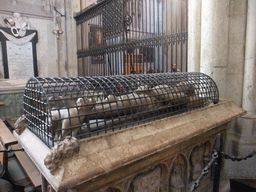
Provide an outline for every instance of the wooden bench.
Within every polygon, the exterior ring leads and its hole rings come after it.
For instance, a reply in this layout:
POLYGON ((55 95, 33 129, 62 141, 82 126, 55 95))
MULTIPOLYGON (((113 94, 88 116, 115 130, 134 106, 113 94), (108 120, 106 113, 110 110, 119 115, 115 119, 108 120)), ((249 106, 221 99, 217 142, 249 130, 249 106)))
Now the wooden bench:
MULTIPOLYGON (((15 151, 14 153, 25 172, 35 187, 37 188, 41 186, 41 177, 39 172, 36 168, 35 166, 27 156, 24 152, 20 151, 15 151)), ((20 149, 20 146, 17 144, 11 146, 12 149, 20 149)))
MULTIPOLYGON (((9 146, 19 143, 18 142, 16 139, 5 124, 1 118, 0 120, 0 150, 6 150, 10 147, 9 146)), ((8 170, 8 153, 6 152, 4 152, 0 154, 0 160, 3 166, 4 171, 5 170, 8 170)))
MULTIPOLYGON (((35 166, 28 157, 23 151, 14 151, 15 156, 25 172, 32 183, 36 188, 41 186, 41 176, 39 172, 35 166)), ((9 147, 14 150, 16 149, 20 149, 20 147, 18 144, 18 142, 9 129, 5 124, 1 118, 0 121, 0 150, 8 149, 9 147)), ((8 153, 6 152, 4 153, 0 153, 0 160, 2 163, 5 170, 8 171, 8 153)), ((14 122, 10 120, 8 120, 8 124, 13 127, 14 122)))

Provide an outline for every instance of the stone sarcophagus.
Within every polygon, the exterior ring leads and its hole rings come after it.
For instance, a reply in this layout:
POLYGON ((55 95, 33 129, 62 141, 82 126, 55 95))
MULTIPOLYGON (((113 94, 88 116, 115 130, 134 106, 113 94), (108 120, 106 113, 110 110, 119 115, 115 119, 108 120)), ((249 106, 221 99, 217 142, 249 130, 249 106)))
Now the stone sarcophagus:
MULTIPOLYGON (((31 78, 26 85, 24 96, 24 108, 25 130, 17 129, 15 135, 31 159, 38 168, 45 179, 44 190, 48 184, 56 191, 103 191, 187 191, 200 174, 203 168, 209 161, 217 133, 224 133, 228 122, 246 112, 231 101, 219 101, 218 89, 214 81, 207 75, 200 73, 164 73, 162 74, 145 74, 120 76, 61 78, 31 78)), ((209 191, 211 180, 209 175, 202 183, 201 191, 209 191)))

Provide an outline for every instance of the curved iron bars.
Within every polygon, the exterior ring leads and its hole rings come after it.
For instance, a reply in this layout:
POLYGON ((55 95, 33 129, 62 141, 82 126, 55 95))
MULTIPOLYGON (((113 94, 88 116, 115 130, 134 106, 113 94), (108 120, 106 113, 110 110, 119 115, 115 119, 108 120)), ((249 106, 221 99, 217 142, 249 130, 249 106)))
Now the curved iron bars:
POLYGON ((214 81, 208 76, 202 73, 155 73, 151 74, 123 75, 116 76, 72 77, 59 77, 51 78, 33 77, 29 79, 25 88, 24 99, 24 114, 26 118, 26 127, 39 137, 42 141, 50 147, 54 146, 54 142, 61 140, 68 134, 71 134, 79 139, 110 132, 140 124, 204 107, 212 103, 218 103, 219 99, 218 89, 214 81))

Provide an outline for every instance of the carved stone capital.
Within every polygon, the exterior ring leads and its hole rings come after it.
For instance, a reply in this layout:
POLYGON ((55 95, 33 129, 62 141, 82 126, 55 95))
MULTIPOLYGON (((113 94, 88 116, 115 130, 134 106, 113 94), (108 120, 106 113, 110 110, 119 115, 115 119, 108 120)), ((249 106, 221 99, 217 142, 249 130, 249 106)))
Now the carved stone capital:
POLYGON ((66 138, 57 145, 52 148, 50 153, 48 154, 44 160, 44 163, 46 167, 50 170, 51 174, 53 174, 59 169, 62 164, 64 160, 64 159, 72 157, 75 154, 73 153, 78 153, 80 148, 79 146, 79 142, 75 137, 67 136, 66 138))

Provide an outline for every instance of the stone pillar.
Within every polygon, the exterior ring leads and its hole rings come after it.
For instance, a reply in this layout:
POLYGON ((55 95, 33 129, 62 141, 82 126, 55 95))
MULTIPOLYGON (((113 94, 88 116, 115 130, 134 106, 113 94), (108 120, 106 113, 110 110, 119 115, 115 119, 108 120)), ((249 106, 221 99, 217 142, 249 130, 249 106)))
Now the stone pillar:
POLYGON ((67 76, 77 76, 78 74, 77 53, 76 55, 77 50, 76 37, 76 22, 74 19, 74 13, 77 12, 78 12, 78 8, 75 7, 76 4, 77 6, 77 2, 73 0, 65 0, 66 3, 65 8, 66 17, 65 18, 65 28, 66 34, 65 32, 66 42, 66 52, 65 71, 67 76))
POLYGON ((226 94, 228 100, 233 100, 237 105, 242 106, 243 90, 244 67, 244 57, 245 55, 244 50, 245 46, 246 26, 247 4, 247 0, 230 0, 229 17, 229 40, 228 55, 227 78, 228 82, 227 83, 227 90, 226 94))
POLYGON ((255 142, 256 136, 255 130, 256 118, 255 103, 256 105, 255 99, 256 87, 255 89, 256 83, 255 84, 256 76, 256 69, 255 65, 256 59, 256 0, 248 0, 247 17, 246 39, 245 52, 245 56, 244 75, 243 98, 242 107, 247 111, 247 115, 244 116, 238 119, 238 127, 240 131, 239 145, 238 149, 239 155, 245 155, 254 151, 256 146, 255 142))
POLYGON ((256 1, 254 0, 249 0, 248 3, 247 23, 246 38, 245 58, 244 77, 244 83, 243 98, 242 107, 249 112, 254 113, 255 113, 255 79, 256 81, 255 74, 256 76, 255 72, 256 66, 255 68, 256 56, 256 1))
POLYGON ((201 34, 201 60, 200 71, 212 77, 217 84, 219 89, 220 94, 220 98, 226 98, 226 84, 227 80, 226 76, 228 55, 228 21, 229 11, 228 13, 229 0, 204 0, 202 1, 201 34))
POLYGON ((200 59, 201 39, 201 1, 203 0, 189 0, 188 3, 188 72, 199 72, 200 70, 200 59))
MULTIPOLYGON (((248 0, 247 7, 247 13, 246 34, 245 53, 244 64, 243 93, 242 106, 247 112, 247 114, 237 120, 234 131, 234 138, 232 142, 232 150, 230 154, 237 156, 245 156, 250 154, 255 151, 256 143, 255 144, 256 136, 255 127, 256 123, 255 104, 255 82, 256 70, 255 66, 256 58, 256 0, 248 0)), ((226 163, 226 172, 229 178, 238 178, 256 179, 256 174, 254 169, 256 162, 256 156, 255 156, 244 161, 238 162, 229 161, 229 163, 226 163)))
POLYGON ((247 111, 247 115, 243 116, 243 117, 238 119, 239 127, 241 131, 240 132, 239 148, 238 149, 239 155, 247 154, 253 151, 256 145, 255 142, 256 137, 255 128, 256 119, 255 108, 255 94, 256 90, 255 86, 256 86, 255 82, 256 78, 256 69, 255 65, 256 59, 256 0, 248 0, 247 17, 246 39, 245 52, 244 78, 243 97, 242 107, 247 111))
MULTIPOLYGON (((227 78, 227 90, 226 95, 228 100, 233 100, 237 105, 242 106, 243 94, 244 65, 245 49, 246 24, 247 14, 247 0, 230 0, 229 13, 229 44, 228 55, 227 78)), ((227 136, 228 134, 226 145, 228 154, 238 155, 238 147, 241 133, 240 122, 240 118, 237 122, 233 122, 229 125, 230 129, 228 129, 227 136)))

